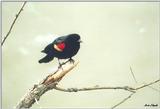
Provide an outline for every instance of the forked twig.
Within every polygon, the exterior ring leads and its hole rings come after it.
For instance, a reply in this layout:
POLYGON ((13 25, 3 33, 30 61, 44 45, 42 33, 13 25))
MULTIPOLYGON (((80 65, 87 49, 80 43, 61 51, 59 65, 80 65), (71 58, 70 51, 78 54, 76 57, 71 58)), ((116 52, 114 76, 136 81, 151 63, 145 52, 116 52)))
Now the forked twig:
POLYGON ((152 82, 151 82, 147 84, 145 84, 136 88, 134 88, 134 91, 136 91, 132 93, 127 97, 125 98, 121 101, 112 107, 111 109, 114 109, 115 108, 126 101, 130 98, 131 98, 132 95, 138 91, 136 90, 144 89, 142 88, 149 87, 151 85, 152 85, 160 81, 160 79, 157 80, 152 82))
MULTIPOLYGON (((151 86, 148 86, 149 88, 158 92, 160 92, 160 90, 157 89, 151 86)), ((146 84, 145 82, 144 84, 146 84)))
POLYGON ((156 80, 147 84, 145 84, 136 88, 135 90, 138 90, 151 85, 160 81, 160 79, 156 80))
POLYGON ((61 69, 59 69, 53 73, 49 75, 42 81, 38 84, 35 84, 33 88, 28 92, 27 93, 20 101, 17 105, 16 107, 17 109, 26 108, 30 108, 35 102, 39 100, 42 95, 46 92, 52 89, 54 89, 65 92, 70 92, 87 91, 95 90, 110 89, 115 89, 113 90, 119 89, 131 92, 131 94, 127 97, 114 106, 113 105, 112 109, 115 108, 129 99, 135 93, 139 90, 146 87, 156 83, 160 81, 160 79, 157 80, 144 85, 140 86, 136 88, 130 87, 131 86, 115 87, 101 87, 97 85, 93 87, 81 88, 69 88, 67 89, 61 88, 57 86, 59 81, 61 81, 64 76, 78 64, 78 62, 77 62, 73 64, 70 63, 67 68, 66 62, 63 66, 63 70, 61 69))

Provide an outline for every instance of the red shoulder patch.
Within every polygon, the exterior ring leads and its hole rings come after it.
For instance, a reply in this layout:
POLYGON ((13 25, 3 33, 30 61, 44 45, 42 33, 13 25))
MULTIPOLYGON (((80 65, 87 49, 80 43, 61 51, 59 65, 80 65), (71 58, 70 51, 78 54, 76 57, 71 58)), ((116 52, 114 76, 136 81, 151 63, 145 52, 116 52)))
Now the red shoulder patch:
POLYGON ((65 47, 66 46, 64 42, 57 44, 57 47, 63 51, 65 47))

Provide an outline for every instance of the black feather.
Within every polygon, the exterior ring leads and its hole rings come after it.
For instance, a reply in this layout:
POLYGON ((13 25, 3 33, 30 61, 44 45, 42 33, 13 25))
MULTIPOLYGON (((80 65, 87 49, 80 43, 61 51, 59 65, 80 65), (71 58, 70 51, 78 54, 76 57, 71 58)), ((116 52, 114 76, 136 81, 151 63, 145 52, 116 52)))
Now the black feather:
POLYGON ((39 60, 39 63, 46 63, 52 61, 54 57, 52 57, 48 55, 45 56, 45 57, 39 60))
POLYGON ((51 43, 44 48, 44 50, 40 51, 47 54, 45 57, 39 60, 39 63, 46 63, 51 61, 55 57, 59 59, 64 59, 71 58, 75 55, 76 55, 80 47, 80 36, 77 34, 68 34, 70 35, 62 36, 57 38, 51 43), (58 50, 54 48, 54 44, 56 44, 63 43, 61 42, 65 43, 65 49, 64 47, 63 51, 56 51, 58 50))

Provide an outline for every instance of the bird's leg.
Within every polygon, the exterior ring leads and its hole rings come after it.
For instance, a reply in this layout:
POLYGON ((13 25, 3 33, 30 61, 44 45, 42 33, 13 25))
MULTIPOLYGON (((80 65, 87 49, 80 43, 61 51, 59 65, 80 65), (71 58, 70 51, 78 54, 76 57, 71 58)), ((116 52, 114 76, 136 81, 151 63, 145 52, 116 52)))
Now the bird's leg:
POLYGON ((61 66, 69 62, 74 64, 75 61, 71 58, 66 61, 62 63, 61 62, 61 66))
POLYGON ((71 58, 70 57, 69 62, 74 64, 75 61, 71 58))
POLYGON ((58 69, 61 68, 62 68, 63 71, 62 64, 63 66, 63 62, 61 65, 60 60, 58 57, 58 60, 59 64, 58 69))
POLYGON ((59 65, 58 69, 61 68, 62 68, 63 71, 62 65, 63 65, 69 62, 74 64, 75 61, 71 58, 65 62, 61 63, 60 60, 61 59, 58 59, 59 65))

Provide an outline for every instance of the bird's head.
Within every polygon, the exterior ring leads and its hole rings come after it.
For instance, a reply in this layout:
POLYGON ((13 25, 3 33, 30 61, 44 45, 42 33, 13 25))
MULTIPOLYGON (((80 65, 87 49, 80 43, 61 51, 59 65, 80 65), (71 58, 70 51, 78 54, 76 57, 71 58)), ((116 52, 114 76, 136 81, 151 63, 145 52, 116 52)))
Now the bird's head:
POLYGON ((82 42, 80 38, 80 35, 76 34, 69 34, 68 36, 70 41, 75 42, 83 43, 82 42))

